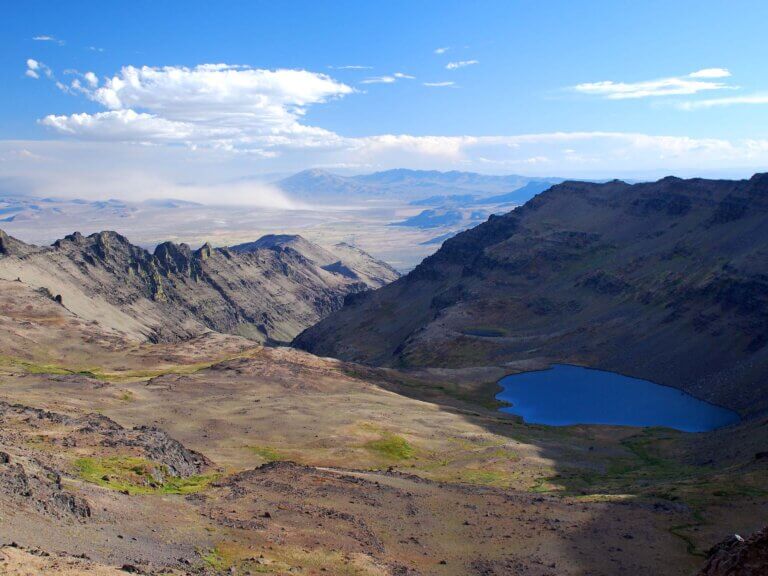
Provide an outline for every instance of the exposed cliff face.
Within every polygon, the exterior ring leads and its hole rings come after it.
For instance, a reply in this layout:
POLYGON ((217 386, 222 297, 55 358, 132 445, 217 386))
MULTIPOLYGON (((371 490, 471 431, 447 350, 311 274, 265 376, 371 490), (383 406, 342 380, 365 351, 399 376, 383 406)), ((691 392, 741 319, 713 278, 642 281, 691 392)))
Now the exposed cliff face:
POLYGON ((448 240, 438 252, 400 280, 375 292, 349 298, 346 307, 300 335, 295 344, 314 353, 377 364, 407 366, 462 366, 500 364, 528 359, 579 363, 610 369, 683 388, 698 396, 750 413, 768 409, 768 386, 764 378, 768 362, 768 174, 741 181, 685 180, 669 177, 654 183, 631 185, 618 181, 601 184, 566 182, 550 189, 519 208, 448 240))
POLYGON ((242 254, 254 252, 265 249, 293 252, 297 253, 313 263, 327 271, 344 276, 349 279, 362 282, 371 288, 377 288, 396 280, 400 275, 396 270, 386 263, 376 259, 367 253, 354 246, 344 242, 338 243, 328 248, 324 248, 297 235, 267 235, 255 241, 230 247, 231 251, 242 254))
POLYGON ((133 335, 158 340, 170 340, 196 335, 207 329, 244 335, 260 341, 288 341, 300 331, 341 306, 346 295, 381 286, 386 279, 377 281, 364 274, 343 274, 327 269, 313 259, 316 252, 325 252, 332 260, 333 254, 300 238, 293 248, 265 245, 246 250, 213 249, 208 243, 193 252, 188 245, 168 242, 158 245, 153 254, 133 244, 115 232, 101 232, 87 237, 75 232, 47 248, 31 247, 4 235, 0 237, 0 278, 19 279, 35 287, 45 288, 53 295, 60 295, 63 304, 78 315, 133 335))

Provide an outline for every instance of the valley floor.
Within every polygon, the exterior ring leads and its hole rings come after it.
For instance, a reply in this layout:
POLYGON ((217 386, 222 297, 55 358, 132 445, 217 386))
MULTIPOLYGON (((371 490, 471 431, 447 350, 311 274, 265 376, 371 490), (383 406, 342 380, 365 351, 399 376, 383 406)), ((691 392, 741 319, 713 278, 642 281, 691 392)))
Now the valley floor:
POLYGON ((509 369, 427 370, 406 373, 362 367, 285 348, 263 348, 239 337, 211 334, 180 344, 143 344, 79 319, 55 302, 17 281, 0 284, 0 574, 116 574, 131 571, 158 574, 508 574, 533 575, 694 574, 703 564, 705 551, 731 533, 751 534, 768 518, 768 458, 760 448, 768 439, 768 421, 753 421, 720 432, 690 435, 668 430, 589 426, 558 428, 528 425, 496 411, 495 382, 509 369))

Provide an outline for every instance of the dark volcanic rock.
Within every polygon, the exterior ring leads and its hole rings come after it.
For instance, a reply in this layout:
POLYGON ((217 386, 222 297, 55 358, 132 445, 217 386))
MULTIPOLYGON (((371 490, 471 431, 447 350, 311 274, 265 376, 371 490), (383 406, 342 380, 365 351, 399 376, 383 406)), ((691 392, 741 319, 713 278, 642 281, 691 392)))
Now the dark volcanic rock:
POLYGON ((135 440, 136 444, 144 447, 149 458, 164 465, 172 476, 188 476, 199 474, 203 468, 211 464, 209 460, 199 453, 189 449, 176 440, 172 438, 164 431, 158 428, 141 426, 133 430, 138 433, 135 440))
POLYGON ((70 493, 62 488, 61 481, 59 474, 42 466, 38 463, 34 463, 37 473, 30 473, 22 462, 10 463, 6 462, 0 462, 0 492, 42 511, 58 516, 65 515, 80 518, 88 518, 91 514, 90 506, 86 500, 70 493))
POLYGON ((711 549, 705 567, 699 572, 699 576, 763 576, 768 573, 768 527, 754 534, 745 540, 735 535, 728 538, 711 549))

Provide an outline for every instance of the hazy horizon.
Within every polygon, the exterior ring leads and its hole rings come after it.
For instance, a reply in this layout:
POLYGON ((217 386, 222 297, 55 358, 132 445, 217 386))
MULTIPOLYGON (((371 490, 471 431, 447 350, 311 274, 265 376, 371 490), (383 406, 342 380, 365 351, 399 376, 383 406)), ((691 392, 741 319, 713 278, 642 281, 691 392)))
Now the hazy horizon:
POLYGON ((76 7, 33 2, 10 5, 0 28, 2 95, 0 113, 0 192, 75 198, 138 200, 171 197, 194 201, 286 206, 279 192, 256 181, 259 175, 292 173, 315 167, 347 175, 402 168, 587 179, 655 179, 666 175, 743 178, 768 167, 768 139, 760 128, 768 99, 759 63, 762 14, 768 17, 768 5, 746 2, 736 12, 723 2, 621 4, 595 1, 588 9, 563 1, 536 5, 520 2, 489 2, 476 6, 455 2, 337 4, 331 12, 318 5, 223 4, 214 11, 203 3, 121 6, 79 2, 76 7))

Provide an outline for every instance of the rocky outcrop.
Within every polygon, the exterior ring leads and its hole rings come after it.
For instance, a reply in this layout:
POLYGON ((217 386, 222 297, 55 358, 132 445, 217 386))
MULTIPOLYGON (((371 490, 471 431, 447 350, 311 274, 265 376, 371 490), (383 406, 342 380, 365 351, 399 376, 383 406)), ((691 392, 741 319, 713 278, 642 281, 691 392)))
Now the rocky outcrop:
POLYGON ((762 576, 768 573, 768 527, 745 539, 737 535, 730 536, 709 551, 706 565, 697 576, 762 576))
POLYGON ((122 235, 109 231, 85 236, 76 232, 56 242, 49 248, 31 248, 4 235, 0 236, 0 278, 11 280, 19 278, 37 288, 59 296, 59 301, 75 314, 109 327, 155 341, 170 341, 197 335, 207 330, 238 334, 263 342, 287 342, 302 330, 340 307, 347 295, 379 287, 398 276, 395 271, 347 244, 336 253, 297 236, 269 236, 255 242, 228 248, 215 248, 208 242, 195 251, 187 245, 168 242, 158 245, 153 253, 132 244, 122 235))
POLYGON ((168 477, 186 478, 204 473, 212 464, 205 456, 186 447, 159 428, 142 426, 129 429, 100 414, 72 416, 19 404, 0 402, 0 447, 4 448, 0 453, 0 505, 5 499, 20 508, 29 508, 48 515, 86 519, 92 514, 88 501, 63 487, 62 475, 73 475, 75 469, 70 461, 57 459, 59 450, 53 450, 48 454, 28 450, 29 438, 41 438, 40 431, 55 428, 57 432, 54 437, 42 436, 49 445, 65 450, 77 447, 80 455, 95 454, 97 461, 102 454, 132 457, 148 466, 153 472, 145 477, 148 482, 163 482, 168 477))
POLYGON ((187 448, 183 444, 172 438, 164 431, 155 427, 140 426, 124 434, 121 439, 125 445, 137 446, 143 449, 148 459, 162 464, 171 476, 188 477, 199 473, 212 463, 203 455, 187 448))
POLYGON ((62 487, 61 477, 56 471, 52 470, 37 462, 28 459, 20 460, 11 456, 6 453, 2 453, 4 457, 0 459, 0 493, 14 500, 22 505, 28 505, 39 511, 56 516, 72 516, 76 518, 88 518, 91 514, 90 506, 86 500, 69 492, 62 487))
POLYGON ((35 247, 30 246, 8 235, 4 231, 0 230, 0 256, 21 256, 34 251, 35 247))
MULTIPOLYGON (((203 455, 186 447, 158 427, 141 426, 130 429, 122 426, 107 416, 92 413, 77 417, 62 414, 20 404, 11 404, 0 400, 0 425, 12 419, 25 421, 33 426, 35 421, 45 421, 50 424, 67 427, 68 431, 59 441, 62 445, 75 446, 86 441, 91 444, 109 448, 137 448, 143 457, 165 467, 171 476, 189 477, 200 473, 212 463, 203 455)), ((11 458, 8 453, 0 451, 0 464, 9 464, 11 458)), ((21 486, 22 481, 18 479, 13 483, 7 485, 21 486)))
POLYGON ((451 238, 409 274, 379 290, 348 298, 345 307, 299 335, 294 345, 320 355, 380 365, 460 367, 499 364, 534 357, 541 361, 586 364, 680 387, 697 396, 752 415, 768 410, 768 316, 768 174, 738 181, 666 178, 656 182, 631 185, 617 180, 608 183, 564 182, 538 195, 523 206, 451 238), (506 336, 482 339, 470 335, 480 327, 506 336))

